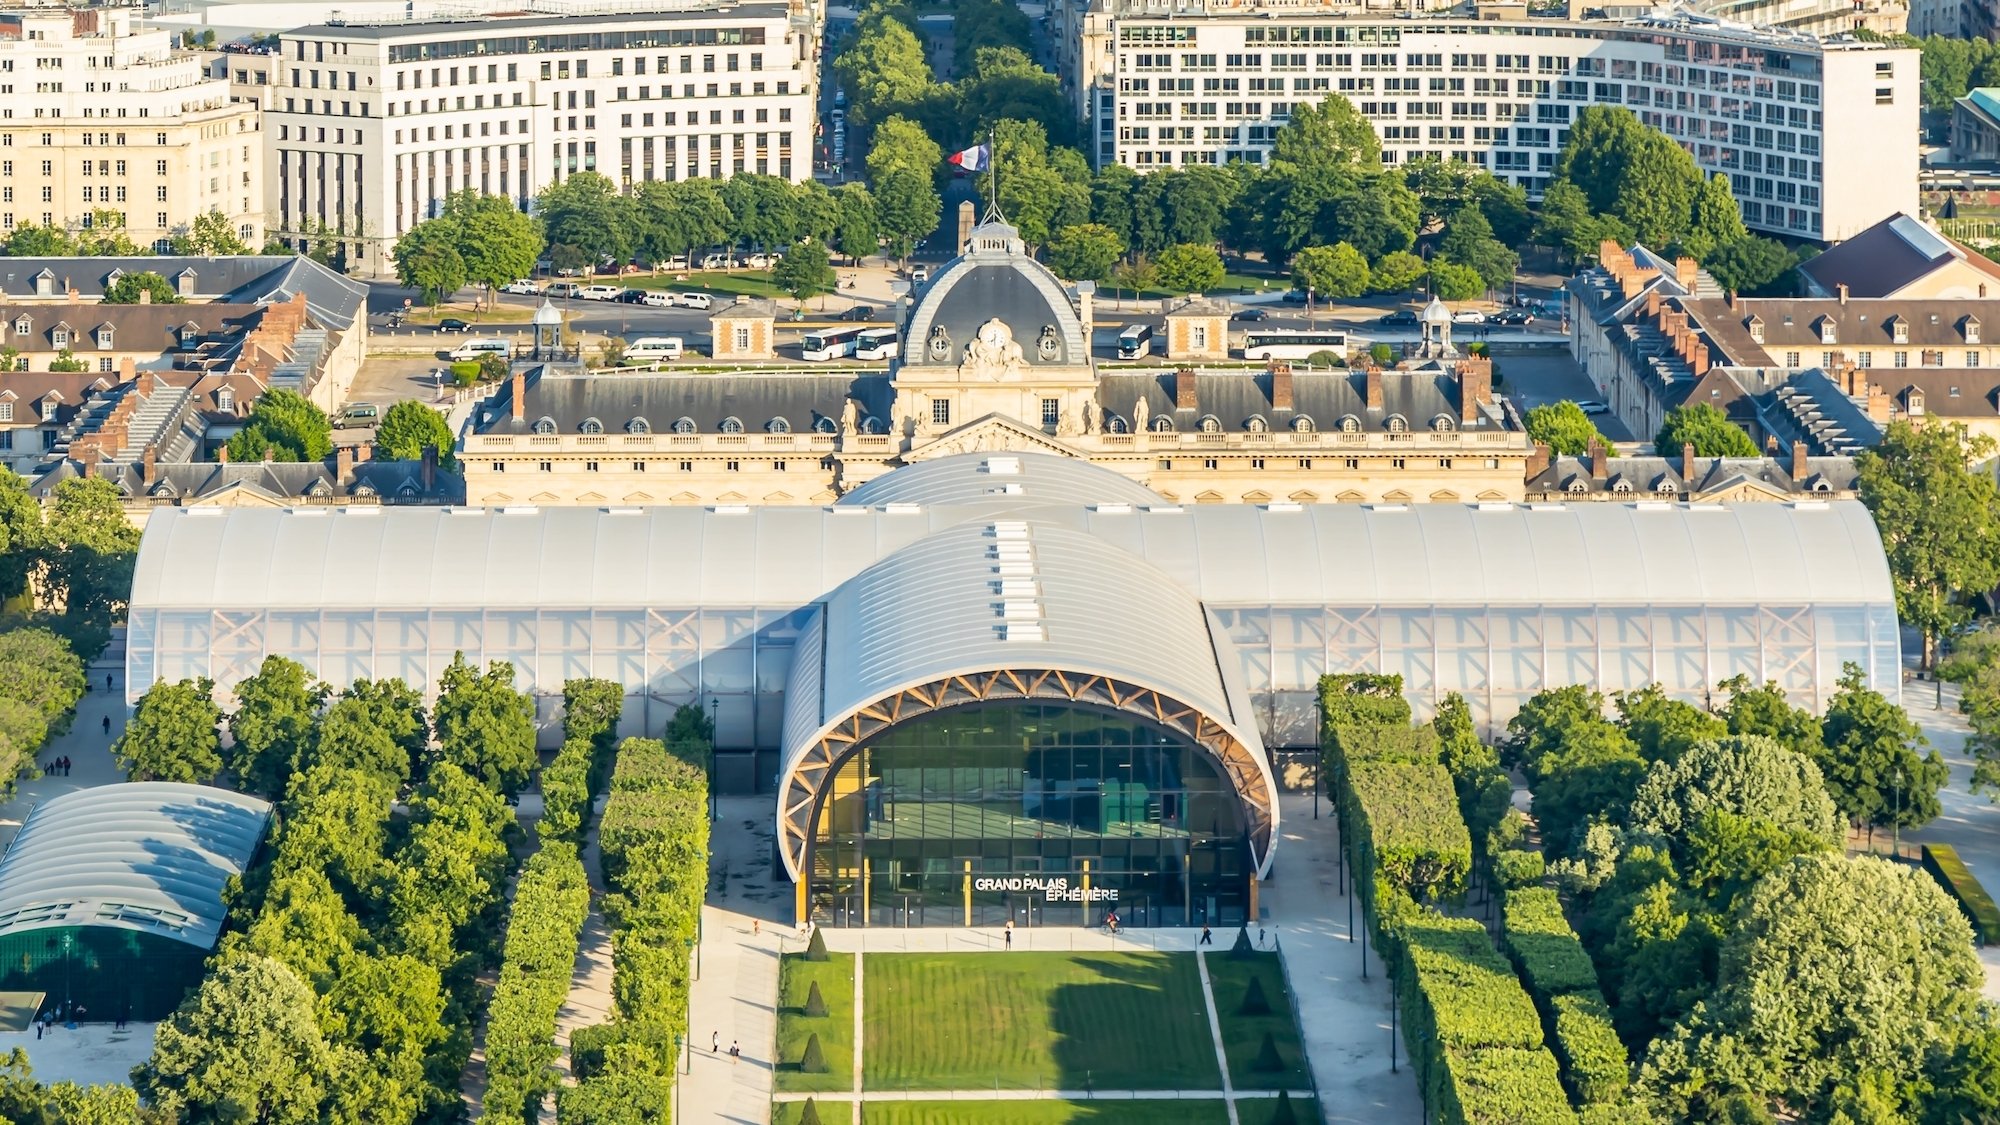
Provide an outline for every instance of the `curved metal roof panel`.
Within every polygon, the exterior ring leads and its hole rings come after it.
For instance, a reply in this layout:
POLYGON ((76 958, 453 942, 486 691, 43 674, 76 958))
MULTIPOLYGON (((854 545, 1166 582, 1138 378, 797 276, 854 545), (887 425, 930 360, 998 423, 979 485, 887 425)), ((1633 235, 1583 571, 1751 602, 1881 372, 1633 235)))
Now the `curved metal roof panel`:
POLYGON ((876 506, 894 503, 941 505, 1006 502, 1037 506, 1086 506, 1100 504, 1164 505, 1169 502, 1149 488, 1114 471, 1077 459, 1046 454, 1008 453, 956 455, 908 465, 862 484, 836 502, 841 506, 876 506))
POLYGON ((140 782, 78 790, 44 801, 34 808, 0 862, 0 933, 73 926, 109 926, 152 933, 206 949, 214 946, 225 917, 222 893, 229 877, 240 874, 255 853, 272 810, 266 801, 218 788, 165 782, 140 782))

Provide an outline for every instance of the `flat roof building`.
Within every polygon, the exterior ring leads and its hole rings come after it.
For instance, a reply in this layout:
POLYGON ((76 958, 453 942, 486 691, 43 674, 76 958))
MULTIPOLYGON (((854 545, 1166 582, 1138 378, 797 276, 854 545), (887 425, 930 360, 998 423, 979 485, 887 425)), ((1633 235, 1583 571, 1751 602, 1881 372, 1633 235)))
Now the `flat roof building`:
POLYGON ((1701 701, 1721 679, 1775 680, 1805 706, 1823 706, 1847 662, 1893 697, 1901 657, 1888 569, 1872 519, 1858 502, 1485 504, 1175 504, 1113 470, 1046 454, 973 452, 899 468, 828 504, 454 509, 158 510, 143 539, 131 602, 126 689, 134 698, 155 682, 210 675, 227 692, 270 655, 292 657, 332 684, 386 676, 428 686, 454 657, 509 661, 552 725, 566 678, 600 675, 625 685, 624 733, 660 732, 678 707, 693 703, 716 718, 720 789, 772 793, 781 866, 800 886, 801 909, 832 923, 996 924, 1028 894, 1039 911, 1098 911, 1112 900, 1133 923, 1233 924, 1255 916, 1254 876, 1269 872, 1278 835, 1271 751, 1314 746, 1314 685, 1325 672, 1395 672, 1421 714, 1455 691, 1490 728, 1541 689, 1579 682, 1609 691, 1661 683, 1673 697, 1701 701))

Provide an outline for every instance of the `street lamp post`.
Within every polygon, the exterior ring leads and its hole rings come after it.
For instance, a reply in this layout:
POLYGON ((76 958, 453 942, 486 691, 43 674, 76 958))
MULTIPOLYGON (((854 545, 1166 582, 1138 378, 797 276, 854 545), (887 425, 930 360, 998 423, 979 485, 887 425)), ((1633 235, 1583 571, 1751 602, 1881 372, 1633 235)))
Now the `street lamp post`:
MULTIPOLYGON (((680 1089, 683 1083, 674 1082, 674 1121, 682 1120, 680 1108, 680 1089)), ((685 1034, 676 1032, 676 1054, 682 1053, 686 1040, 685 1034)), ((691 1057, 688 1064, 691 1071, 691 1057)))
POLYGON ((1903 784, 1903 769, 1899 766, 1894 770, 1893 779, 1895 802, 1895 816, 1892 822, 1892 851, 1900 859, 1900 791, 1903 784))
POLYGON ((719 726, 719 697, 711 697, 711 720, 710 743, 707 756, 708 778, 709 815, 712 822, 717 818, 717 799, 715 789, 715 747, 719 726))

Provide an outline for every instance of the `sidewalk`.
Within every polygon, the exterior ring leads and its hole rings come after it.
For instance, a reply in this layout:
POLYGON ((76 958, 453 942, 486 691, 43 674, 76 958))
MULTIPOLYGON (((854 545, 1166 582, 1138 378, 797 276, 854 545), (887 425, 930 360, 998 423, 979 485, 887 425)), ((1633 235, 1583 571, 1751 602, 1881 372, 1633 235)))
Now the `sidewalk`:
MULTIPOLYGON (((600 794, 591 810, 588 830, 581 856, 590 889, 590 907, 580 934, 570 990, 557 1015, 555 1042, 559 1051, 556 1067, 561 1085, 575 1085, 570 1054, 571 1035, 576 1028, 609 1022, 612 1017, 613 952, 609 932, 601 911, 600 900, 605 891, 599 842, 599 825, 608 794, 600 794)), ((553 1099, 543 1106, 543 1121, 554 1120, 553 1099)))
POLYGON ((762 1125, 770 1120, 781 942, 787 933, 797 936, 789 927, 789 888, 772 883, 770 868, 774 830, 768 797, 719 798, 718 819, 712 827, 711 881, 708 903, 703 907, 698 976, 692 983, 689 1016, 691 1042, 680 1075, 678 1122, 762 1125), (740 1049, 741 1059, 733 1062, 728 1052, 732 1042, 740 1049))
POLYGON ((70 731, 52 740, 38 755, 36 775, 18 783, 12 796, 0 804, 0 850, 9 845, 28 814, 40 802, 62 794, 94 786, 117 783, 127 780, 109 753, 110 742, 122 733, 129 713, 122 690, 107 692, 104 687, 106 673, 114 675, 116 684, 124 683, 123 666, 95 665, 87 670, 93 689, 81 698, 70 731), (67 755, 73 764, 67 777, 40 776, 40 764, 67 755), (103 720, 107 715, 112 719, 109 737, 104 733, 103 720))

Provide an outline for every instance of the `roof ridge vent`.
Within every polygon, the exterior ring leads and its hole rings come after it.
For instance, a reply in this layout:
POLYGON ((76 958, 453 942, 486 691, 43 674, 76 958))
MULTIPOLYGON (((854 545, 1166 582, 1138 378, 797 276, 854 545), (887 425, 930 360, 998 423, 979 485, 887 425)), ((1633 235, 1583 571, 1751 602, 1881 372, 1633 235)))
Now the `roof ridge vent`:
POLYGON ((922 509, 921 504, 906 502, 892 502, 884 505, 883 510, 886 514, 897 515, 912 515, 920 513, 922 509))
POLYGON ((1021 472, 1021 460, 1017 457, 990 457, 984 463, 986 472, 993 475, 1015 475, 1021 472))

